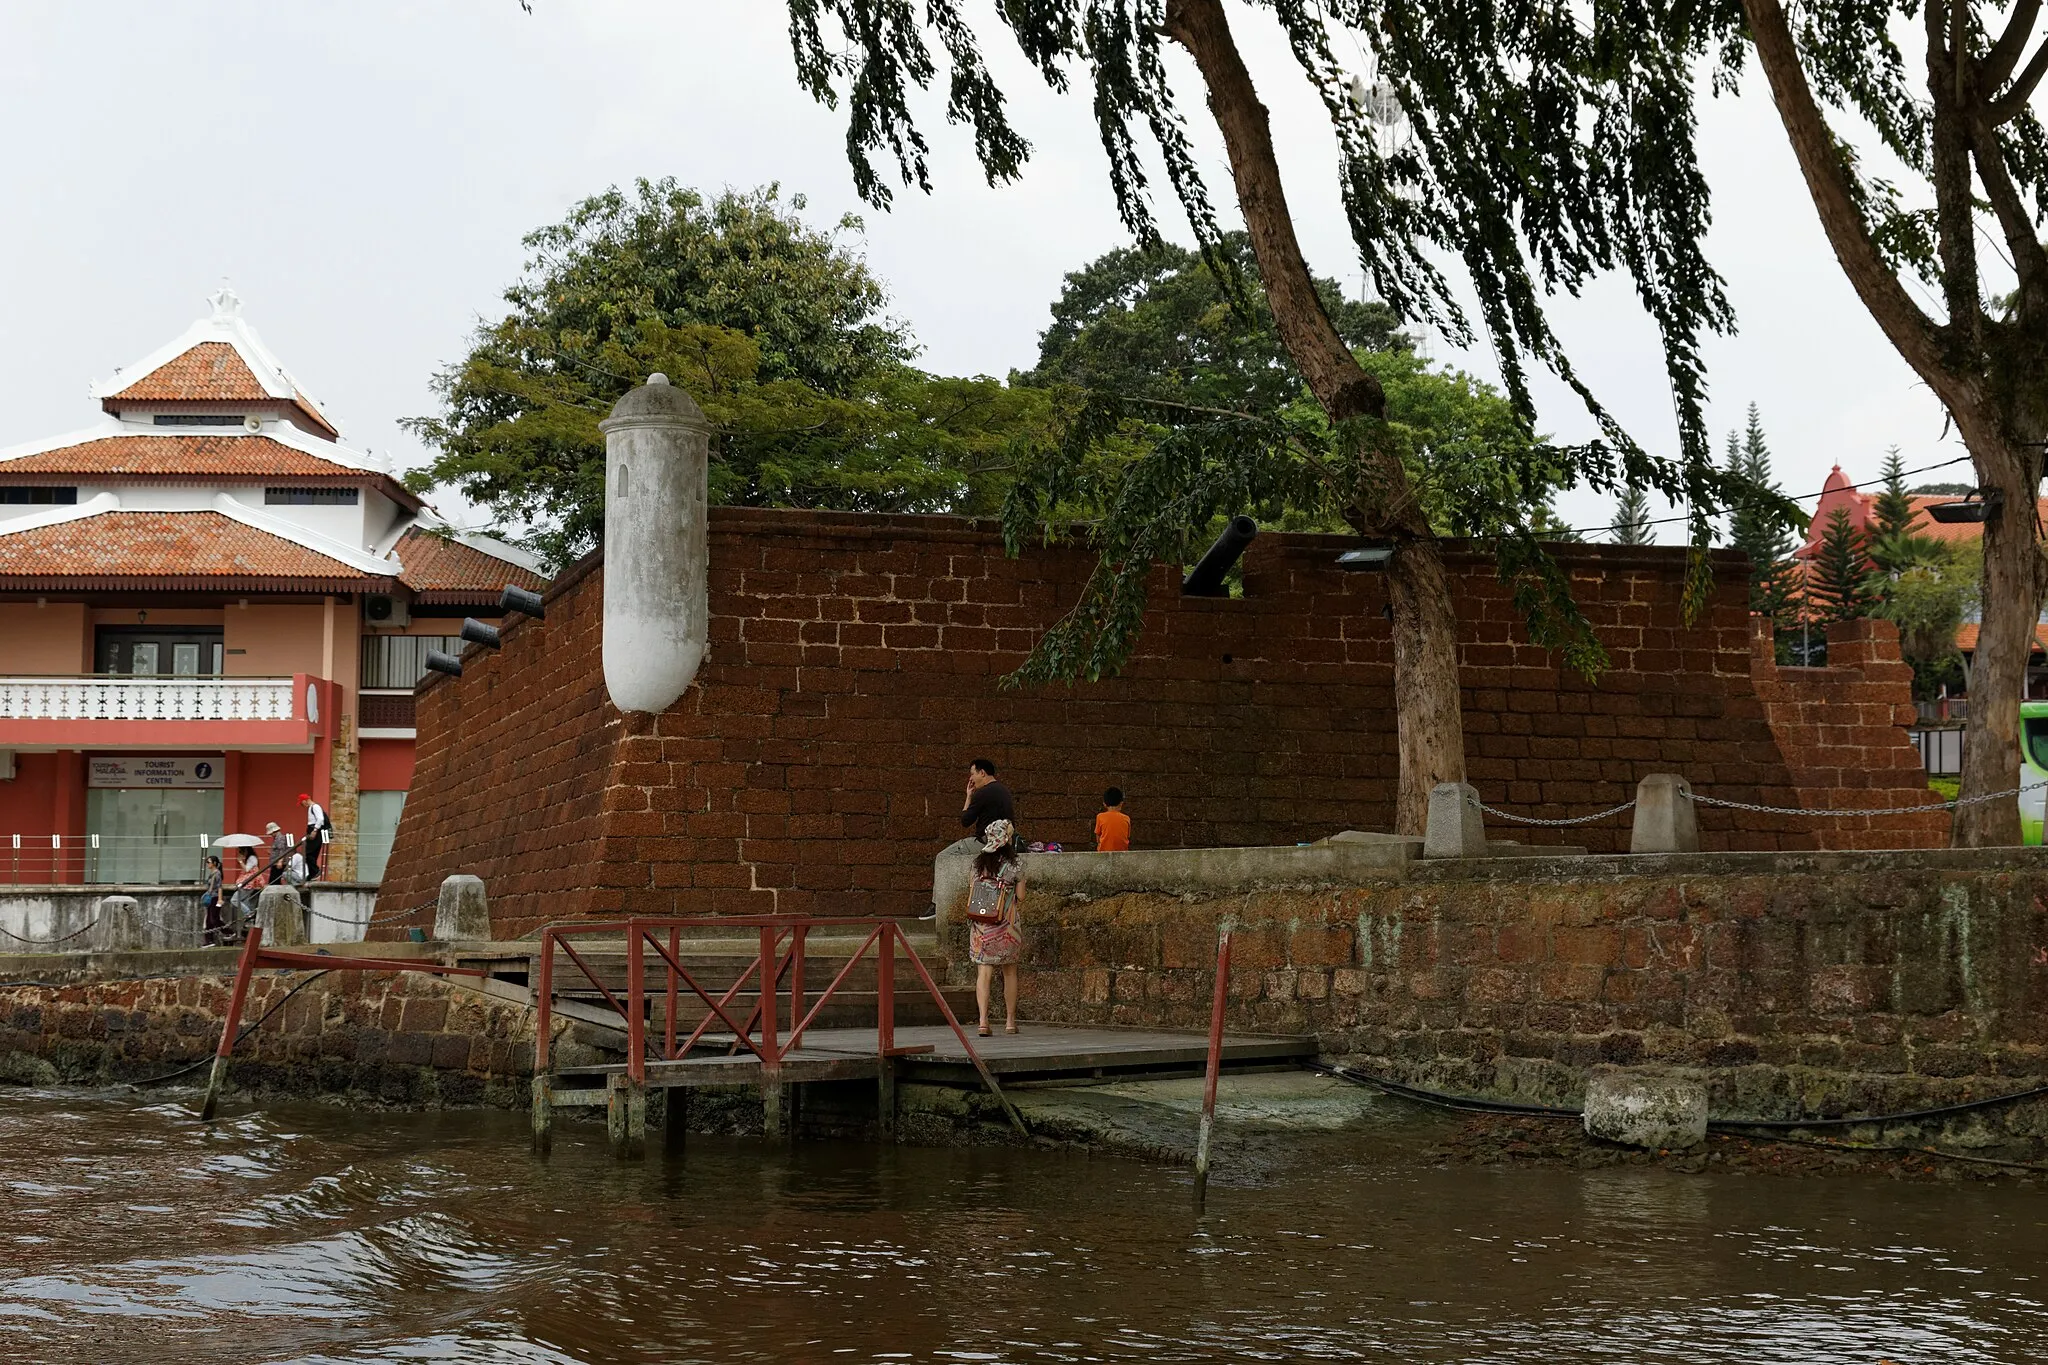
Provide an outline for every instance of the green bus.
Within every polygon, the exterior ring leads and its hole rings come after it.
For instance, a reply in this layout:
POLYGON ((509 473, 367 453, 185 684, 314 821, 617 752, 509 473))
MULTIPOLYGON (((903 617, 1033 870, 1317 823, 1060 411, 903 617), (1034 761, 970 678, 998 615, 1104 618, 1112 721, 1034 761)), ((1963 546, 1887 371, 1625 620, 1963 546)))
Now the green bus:
MULTIPOLYGON (((2028 701, 2021 704, 2022 766, 2019 785, 2026 787, 2048 782, 2048 701, 2028 701)), ((2044 812, 2048 812, 2048 786, 2021 791, 2018 799, 2024 844, 2039 845, 2043 844, 2044 812)))

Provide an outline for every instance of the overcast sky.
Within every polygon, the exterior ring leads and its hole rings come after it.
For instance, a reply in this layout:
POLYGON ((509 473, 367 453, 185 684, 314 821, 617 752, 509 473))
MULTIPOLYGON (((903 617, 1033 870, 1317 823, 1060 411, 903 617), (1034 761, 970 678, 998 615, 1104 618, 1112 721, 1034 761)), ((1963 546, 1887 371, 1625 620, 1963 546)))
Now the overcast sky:
MULTIPOLYGON (((521 268, 520 236, 606 185, 665 174, 706 189, 773 182, 807 196, 816 222, 860 210, 843 157, 841 119, 795 87, 783 5, 769 0, 536 0, 530 16, 513 0, 325 5, 189 0, 96 0, 89 5, 0 7, 0 179, 11 208, 0 221, 6 326, 0 328, 0 446, 80 427, 95 416, 85 386, 181 332, 224 276, 244 298, 248 319, 356 443, 409 466, 425 456, 396 420, 432 410, 428 385, 521 268)), ((1867 478, 1893 443, 1913 467, 1961 455, 1935 404, 1865 316, 1828 251, 1769 102, 1753 78, 1742 96, 1709 105, 1701 136, 1718 209, 1709 253, 1727 278, 1742 331, 1708 345, 1716 437, 1759 404, 1787 492, 1815 492, 1833 464, 1867 478)), ((1016 58, 982 4, 976 6, 1035 157, 1020 183, 987 187, 963 133, 933 118, 934 194, 901 193, 893 213, 866 212, 865 251, 937 372, 999 374, 1031 362, 1062 274, 1123 241, 1084 98, 1051 96, 1016 58)), ((1314 269, 1358 283, 1338 203, 1328 126, 1263 14, 1240 8, 1233 16, 1273 114, 1294 214, 1314 269)), ((1674 427, 1656 342, 1625 281, 1610 281, 1554 312, 1583 373, 1640 440, 1667 447, 1674 427)), ((1563 438, 1590 434, 1577 403, 1552 385, 1543 391, 1543 428, 1563 438)), ((1189 108, 1223 203, 1229 187, 1206 110, 1189 108)), ((1604 521, 1602 500, 1580 493, 1560 502, 1576 525, 1604 521)), ((1435 346, 1433 355, 1487 374, 1491 363, 1435 346)))

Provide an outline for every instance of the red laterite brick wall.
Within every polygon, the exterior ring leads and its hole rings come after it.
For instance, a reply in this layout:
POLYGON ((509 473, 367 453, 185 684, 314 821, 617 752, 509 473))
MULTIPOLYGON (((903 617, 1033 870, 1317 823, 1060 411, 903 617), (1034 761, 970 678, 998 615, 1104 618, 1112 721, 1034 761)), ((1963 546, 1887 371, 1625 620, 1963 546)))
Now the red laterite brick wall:
MULTIPOLYGON (((928 901, 931 855, 955 836, 966 761, 988 755, 1017 793, 1024 837, 1085 847, 1104 786, 1124 787, 1137 847, 1294 843, 1348 828, 1389 828, 1396 780, 1390 649, 1382 581, 1333 568, 1342 537, 1262 535, 1246 556, 1242 599, 1184 599, 1161 570, 1136 657, 1119 679, 1070 687, 1004 687, 1040 632, 1074 604, 1093 559, 1079 547, 1037 547, 1009 560, 990 522, 719 508, 711 521, 712 651, 691 690, 662 717, 622 716, 605 701, 600 658, 602 564, 594 557, 557 580, 545 620, 514 623, 499 655, 470 650, 464 678, 422 684, 416 778, 384 883, 380 914, 430 903, 441 877, 460 870, 485 877, 501 935, 550 920, 616 913, 918 913, 928 901)), ((1792 806, 1802 797, 1773 719, 1827 713, 1829 683, 1754 682, 1741 557, 1716 555, 1713 601, 1696 623, 1682 620, 1683 550, 1559 546, 1579 599, 1611 654, 1611 668, 1590 682, 1529 643, 1489 560, 1455 548, 1470 777, 1488 804, 1536 817, 1581 814, 1626 800, 1646 773, 1681 771, 1706 795, 1792 806)), ((1857 785, 1867 805, 1925 799, 1903 732, 1856 733, 1857 758, 1833 764, 1833 731, 1816 724, 1797 771, 1829 772, 1827 792, 1857 785)), ((1703 809, 1707 849, 1828 846, 1851 832, 1816 820, 1703 809)), ((1495 836, 1626 850, 1625 818, 1564 832, 1501 826, 1495 836)), ((1941 842, 1940 817, 1864 827, 1853 838, 1910 846, 1941 842)), ((1905 702, 1906 686, 1880 663, 1857 663, 1858 686, 1905 702)))

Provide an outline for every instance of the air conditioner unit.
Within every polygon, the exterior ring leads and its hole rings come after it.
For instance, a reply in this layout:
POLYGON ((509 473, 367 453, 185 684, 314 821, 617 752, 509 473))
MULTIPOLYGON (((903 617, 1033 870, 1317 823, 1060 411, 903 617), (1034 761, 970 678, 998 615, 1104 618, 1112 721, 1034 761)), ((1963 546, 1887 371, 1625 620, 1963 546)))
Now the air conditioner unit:
POLYGON ((0 781, 11 781, 15 779, 16 775, 15 753, 11 750, 0 750, 0 781))
POLYGON ((403 597, 381 594, 365 595, 363 608, 366 621, 373 625, 399 627, 409 626, 409 601, 403 597))

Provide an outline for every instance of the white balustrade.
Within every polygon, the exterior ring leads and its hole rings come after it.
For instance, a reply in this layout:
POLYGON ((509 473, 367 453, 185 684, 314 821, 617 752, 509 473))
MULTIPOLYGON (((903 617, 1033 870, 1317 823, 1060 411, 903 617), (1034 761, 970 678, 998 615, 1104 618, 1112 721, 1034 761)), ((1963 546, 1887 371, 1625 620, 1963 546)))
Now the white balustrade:
POLYGON ((289 678, 233 678, 211 679, 170 676, 107 676, 84 678, 25 677, 0 678, 0 720, 276 721, 294 719, 294 682, 289 678))

